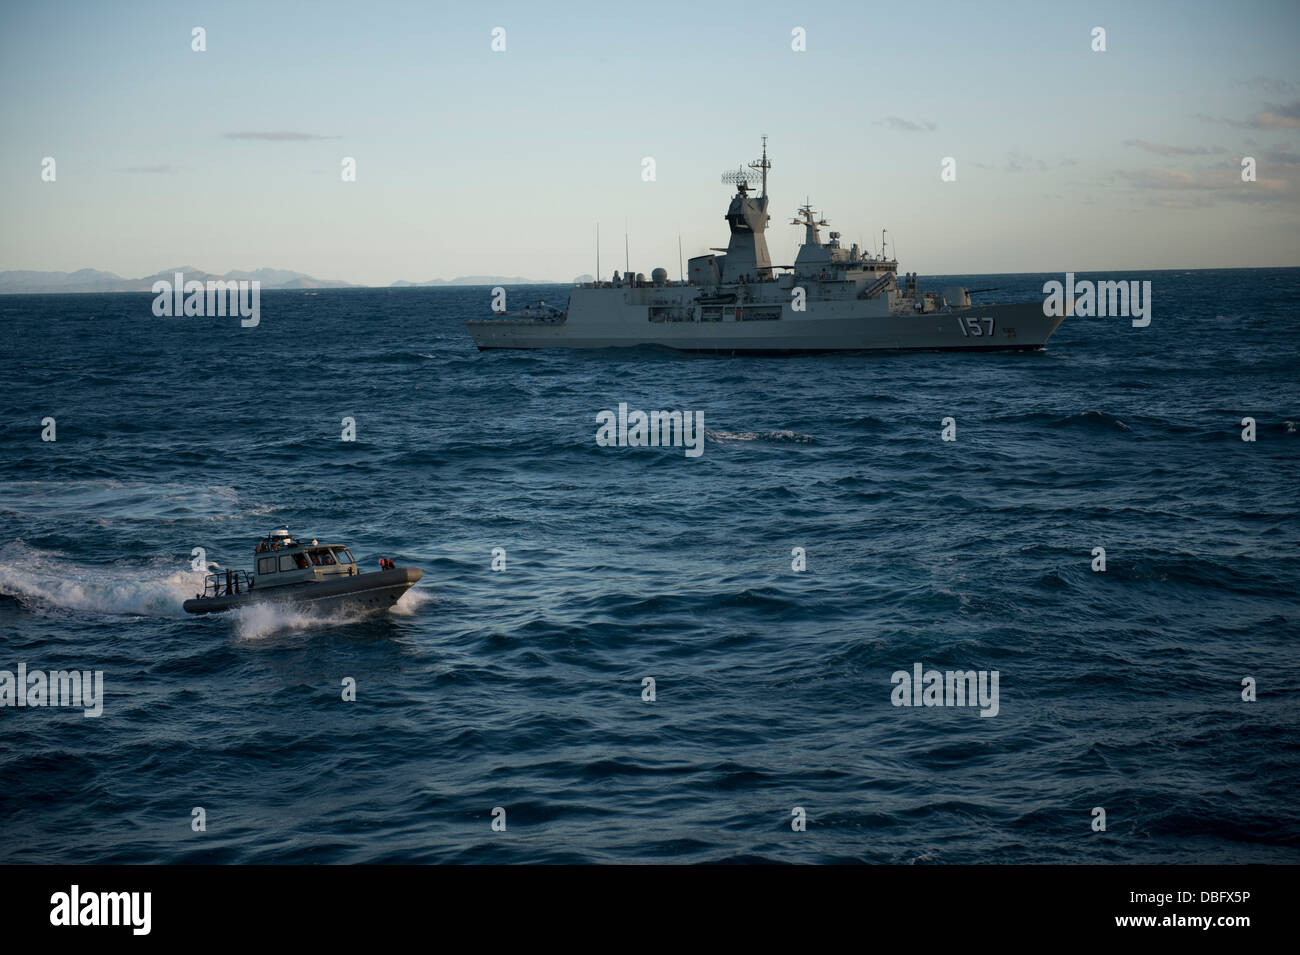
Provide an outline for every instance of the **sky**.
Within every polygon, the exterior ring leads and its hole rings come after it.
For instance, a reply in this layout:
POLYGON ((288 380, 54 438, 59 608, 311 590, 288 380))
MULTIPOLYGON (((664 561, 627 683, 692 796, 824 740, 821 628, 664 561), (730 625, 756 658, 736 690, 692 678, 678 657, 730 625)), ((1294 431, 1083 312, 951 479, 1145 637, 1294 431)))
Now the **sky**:
POLYGON ((727 244, 725 171, 757 158, 765 134, 771 163, 769 244, 774 264, 792 263, 804 232, 789 221, 805 198, 850 242, 877 248, 884 227, 904 271, 946 274, 1300 265, 1300 2, 892 3, 515 3, 39 2, 0 5, 0 271, 101 269, 136 278, 186 264, 210 272, 270 267, 373 286, 484 273, 563 281, 594 271, 598 223, 603 273, 623 268, 625 230, 633 271, 678 270, 678 237, 686 257, 727 244), (1242 182, 1242 157, 1256 159, 1256 182, 1242 182), (194 28, 204 29, 206 51, 192 50, 194 28), (1105 29, 1105 52, 1093 51, 1095 27, 1105 29), (940 178, 944 157, 954 159, 955 179, 940 178), (355 159, 355 181, 343 181, 343 160, 355 159), (41 178, 46 157, 55 159, 55 181, 41 178), (494 29, 503 29, 505 50, 493 51, 494 29))

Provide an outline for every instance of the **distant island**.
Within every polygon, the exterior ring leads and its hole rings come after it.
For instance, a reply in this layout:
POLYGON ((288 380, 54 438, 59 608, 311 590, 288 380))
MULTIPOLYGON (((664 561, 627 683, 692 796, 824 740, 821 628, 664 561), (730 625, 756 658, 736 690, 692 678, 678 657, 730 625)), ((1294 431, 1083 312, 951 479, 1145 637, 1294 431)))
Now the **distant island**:
MULTIPOLYGON (((175 273, 182 272, 186 281, 259 281, 263 290, 288 289, 365 288, 345 281, 321 279, 296 271, 263 268, 252 271, 233 270, 224 274, 209 273, 191 266, 180 266, 140 278, 126 278, 111 272, 85 268, 74 272, 17 270, 0 272, 0 294, 151 292, 156 281, 174 282, 175 273)), ((549 280, 520 277, 478 275, 459 277, 451 280, 435 279, 423 282, 398 281, 380 288, 411 288, 445 286, 565 284, 549 280)))
POLYGON ((440 279, 434 279, 423 282, 396 281, 389 287, 469 286, 486 285, 521 285, 564 284, 549 280, 513 276, 475 275, 458 277, 450 280, 440 279))
POLYGON ((85 268, 74 272, 42 271, 0 271, 0 293, 83 293, 150 292, 156 281, 174 282, 177 271, 183 273, 186 281, 260 281, 262 289, 300 289, 356 287, 344 281, 318 279, 303 273, 265 268, 252 271, 235 270, 224 274, 209 273, 191 266, 180 266, 138 279, 125 278, 114 273, 85 268))

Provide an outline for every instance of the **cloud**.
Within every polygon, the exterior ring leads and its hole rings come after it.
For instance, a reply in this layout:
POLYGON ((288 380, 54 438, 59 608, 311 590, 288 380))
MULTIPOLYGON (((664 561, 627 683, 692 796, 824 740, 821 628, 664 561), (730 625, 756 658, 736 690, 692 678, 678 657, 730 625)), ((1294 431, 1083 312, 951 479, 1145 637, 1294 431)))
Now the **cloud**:
POLYGON ((1266 104, 1266 109, 1252 117, 1250 122, 1253 127, 1264 129, 1300 128, 1300 100, 1295 100, 1288 104, 1280 106, 1272 104, 1266 104))
POLYGON ((249 140, 276 141, 328 140, 341 138, 336 136, 326 136, 307 133, 288 131, 272 131, 266 132, 248 131, 224 132, 223 138, 249 140))
POLYGON ((1121 170, 1119 174, 1139 188, 1152 189, 1214 189, 1220 186, 1219 178, 1213 179, 1182 170, 1165 167, 1152 167, 1140 170, 1121 170))
POLYGON ((1164 198, 1153 197, 1147 200, 1147 205, 1159 208, 1172 209, 1204 208, 1214 206, 1213 202, 1209 197, 1201 196, 1196 196, 1186 199, 1164 198))
POLYGON ((1147 204, 1164 208, 1198 208, 1213 205, 1215 200, 1269 203, 1275 202, 1294 203, 1297 197, 1291 180, 1261 176, 1256 182, 1246 183, 1240 180, 1240 166, 1238 162, 1231 166, 1217 166, 1205 171, 1194 172, 1166 167, 1151 167, 1139 170, 1120 170, 1118 174, 1138 189, 1144 190, 1184 192, 1182 196, 1149 199, 1147 204))
POLYGON ((935 123, 923 121, 920 123, 916 123, 894 116, 889 116, 882 121, 891 128, 896 130, 910 132, 929 132, 938 129, 935 123))
POLYGON ((1245 129, 1252 128, 1251 123, 1221 117, 1217 117, 1201 113, 1194 114, 1197 119, 1203 122, 1227 125, 1237 128, 1245 129))
POLYGON ((1195 117, 1204 122, 1223 124, 1244 129, 1289 129, 1300 128, 1300 100, 1296 100, 1284 105, 1266 103, 1264 109, 1252 116, 1246 122, 1199 113, 1195 117))
POLYGON ((1202 146, 1190 147, 1183 147, 1150 142, 1143 140, 1131 139, 1124 141, 1124 145, 1136 147, 1160 155, 1204 155, 1212 153, 1221 153, 1225 151, 1221 148, 1210 149, 1202 146))
POLYGON ((1297 200, 1296 191, 1291 181, 1280 179, 1260 178, 1256 182, 1225 190, 1219 197, 1226 199, 1247 202, 1281 202, 1295 205, 1297 200))
POLYGON ((1300 153, 1292 152, 1286 146, 1278 148, 1266 149, 1255 154, 1263 161, 1274 165, 1289 166, 1300 166, 1300 153))
MULTIPOLYGON (((1048 171, 1049 165, 1045 160, 1033 157, 1022 152, 1013 150, 1007 153, 1007 159, 1003 164, 998 165, 975 161, 971 161, 970 165, 981 170, 1000 171, 1013 174, 1038 171, 1048 171)), ((1057 167, 1073 166, 1077 164, 1075 160, 1066 157, 1057 160, 1057 167)))
POLYGON ((1045 171, 1048 167, 1044 160, 1034 158, 1018 151, 1011 151, 1008 155, 1008 162, 1002 167, 1006 172, 1016 173, 1030 171, 1045 171))
POLYGON ((1251 79, 1238 81, 1236 85, 1250 87, 1262 90, 1271 95, 1281 96, 1295 93, 1300 87, 1295 82, 1263 76, 1257 76, 1251 79))

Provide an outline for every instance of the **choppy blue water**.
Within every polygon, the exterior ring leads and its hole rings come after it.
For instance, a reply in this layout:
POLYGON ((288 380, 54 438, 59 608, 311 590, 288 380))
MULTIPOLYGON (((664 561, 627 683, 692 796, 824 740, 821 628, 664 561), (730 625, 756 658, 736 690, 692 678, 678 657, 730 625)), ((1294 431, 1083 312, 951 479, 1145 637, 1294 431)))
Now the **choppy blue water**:
MULTIPOLYGON (((84 862, 692 861, 1049 862, 1294 862, 1300 859, 1298 393, 1300 270, 1134 273, 1155 283, 1153 323, 1141 330, 1122 319, 1068 319, 1044 353, 715 358, 660 353, 477 353, 460 322, 487 312, 486 288, 264 292, 258 329, 227 319, 154 319, 150 295, 0 296, 0 669, 102 669, 107 697, 98 720, 67 709, 0 708, 0 861, 84 862), (225 565, 250 567, 253 540, 276 526, 348 544, 368 567, 384 554, 424 568, 425 578, 392 613, 322 619, 274 611, 187 618, 179 603, 198 589, 192 547, 225 565), (595 415, 623 401, 632 409, 702 411, 709 436, 698 460, 677 449, 597 447, 595 415), (918 664, 1000 672, 999 711, 891 705, 891 674, 918 664), (1241 441, 1243 416, 1257 420, 1257 442, 1241 441), (340 441, 343 417, 356 418, 357 441, 340 441), (941 418, 956 419, 957 441, 941 441, 941 418), (1257 680, 1257 703, 1241 700, 1244 677, 1257 680), (792 831, 792 808, 807 810, 807 832, 792 831), (44 417, 56 419, 57 442, 40 440, 44 417), (806 548, 807 571, 791 570, 793 547, 806 548), (191 809, 202 806, 208 831, 191 831, 191 809), (343 678, 357 680, 357 702, 341 700, 343 678), (1106 809, 1107 831, 1092 832, 1093 807, 1106 809), (493 807, 506 809, 507 831, 491 830, 493 807), (1090 569, 1095 546, 1106 548, 1106 572, 1090 569), (656 679, 656 701, 642 701, 642 678, 656 679), (495 547, 506 548, 506 571, 490 569, 495 547)), ((975 276, 1003 301, 1041 298, 1042 276, 975 276)), ((526 293, 562 301, 557 287, 526 293)))

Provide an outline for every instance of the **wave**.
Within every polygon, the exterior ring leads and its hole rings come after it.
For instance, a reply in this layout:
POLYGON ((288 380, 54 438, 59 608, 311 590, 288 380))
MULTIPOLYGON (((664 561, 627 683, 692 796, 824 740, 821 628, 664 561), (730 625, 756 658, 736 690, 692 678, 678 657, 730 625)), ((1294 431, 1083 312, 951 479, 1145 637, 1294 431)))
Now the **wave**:
POLYGON ((888 430, 893 426, 891 423, 874 416, 869 415, 865 415, 856 418, 851 421, 852 426, 870 431, 877 431, 888 430))
POLYGON ((1118 418, 1105 412, 1089 410, 1064 417, 1053 422, 1056 427, 1079 427, 1091 430, 1128 432, 1132 430, 1130 426, 1118 418))
MULTIPOLYGON (((0 550, 0 596, 9 596, 26 609, 128 616, 185 618, 182 602, 203 590, 205 573, 175 568, 175 561, 160 561, 138 567, 100 566, 75 562, 59 552, 34 549, 19 539, 0 550)), ((370 611, 323 615, 278 604, 262 604, 230 611, 241 637, 257 638, 278 630, 354 622, 370 611)), ((426 590, 412 589, 386 612, 401 616, 412 616, 437 599, 426 590)))
POLYGON ((426 592, 411 589, 393 606, 380 611, 368 608, 341 608, 330 611, 318 611, 305 606, 278 602, 265 602, 235 609, 220 616, 233 621, 236 634, 241 640, 256 641, 287 632, 348 625, 358 623, 370 617, 391 614, 402 616, 413 616, 419 609, 436 599, 426 592))
POLYGON ((78 563, 57 552, 33 549, 19 539, 0 549, 0 593, 12 596, 27 609, 52 609, 98 614, 161 617, 183 617, 182 602, 203 589, 203 573, 176 568, 175 562, 158 562, 139 567, 103 566, 78 563))
POLYGON ((241 640, 252 641, 264 639, 284 632, 350 624, 358 622, 368 615, 365 610, 338 610, 330 612, 322 612, 298 605, 275 602, 265 602, 235 609, 219 616, 233 621, 236 634, 241 640))
POLYGON ((86 514, 100 522, 116 520, 162 520, 182 518, 229 519, 268 513, 269 507, 244 504, 234 487, 167 482, 123 481, 112 478, 70 481, 0 481, 0 511, 28 518, 52 514, 62 517, 72 514, 86 514))
POLYGON ((412 616, 425 607, 436 602, 437 598, 426 589, 412 587, 386 612, 400 616, 412 616))
POLYGON ((705 436, 707 441, 718 443, 730 441, 754 441, 764 443, 778 443, 785 442, 812 443, 816 440, 813 436, 796 432, 791 430, 782 430, 759 432, 734 432, 706 429, 705 436))

